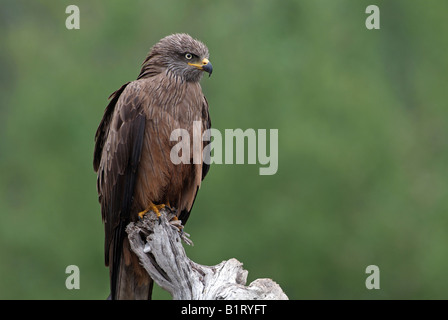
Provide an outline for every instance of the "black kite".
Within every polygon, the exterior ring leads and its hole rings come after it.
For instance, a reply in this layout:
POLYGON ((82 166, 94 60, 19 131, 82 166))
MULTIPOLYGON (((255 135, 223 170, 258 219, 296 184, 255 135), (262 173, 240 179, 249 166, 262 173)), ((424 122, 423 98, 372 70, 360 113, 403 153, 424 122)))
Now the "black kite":
POLYGON ((141 214, 151 210, 157 213, 164 204, 177 209, 179 219, 185 224, 192 208, 199 186, 210 168, 207 163, 174 165, 170 159, 170 150, 177 142, 170 141, 171 132, 175 129, 186 129, 192 137, 194 120, 202 124, 202 132, 211 127, 208 104, 199 83, 204 70, 211 75, 212 67, 209 61, 209 52, 205 45, 186 34, 173 34, 162 39, 152 48, 144 62, 138 79, 125 84, 110 96, 111 100, 106 109, 95 136, 94 169, 97 173, 97 187, 105 229, 105 263, 110 270, 111 299, 151 299, 152 280, 140 265, 137 257, 131 252, 125 229, 129 221, 136 221, 141 214))

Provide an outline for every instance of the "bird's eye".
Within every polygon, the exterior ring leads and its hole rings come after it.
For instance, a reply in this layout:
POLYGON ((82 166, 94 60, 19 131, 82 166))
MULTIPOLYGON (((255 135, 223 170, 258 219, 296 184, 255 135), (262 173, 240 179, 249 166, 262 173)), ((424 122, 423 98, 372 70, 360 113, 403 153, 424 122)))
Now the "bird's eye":
POLYGON ((185 56, 185 58, 189 60, 192 59, 193 55, 190 53, 186 53, 185 56))

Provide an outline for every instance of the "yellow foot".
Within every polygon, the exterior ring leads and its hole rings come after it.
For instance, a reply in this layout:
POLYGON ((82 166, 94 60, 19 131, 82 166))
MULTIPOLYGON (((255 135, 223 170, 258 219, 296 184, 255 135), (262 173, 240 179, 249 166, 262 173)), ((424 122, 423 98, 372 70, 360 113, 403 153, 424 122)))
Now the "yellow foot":
POLYGON ((160 210, 166 207, 166 205, 164 204, 156 205, 153 203, 151 201, 149 207, 145 210, 142 211, 138 213, 138 216, 141 220, 145 214, 151 211, 152 211, 157 215, 158 219, 161 215, 159 211, 160 210))

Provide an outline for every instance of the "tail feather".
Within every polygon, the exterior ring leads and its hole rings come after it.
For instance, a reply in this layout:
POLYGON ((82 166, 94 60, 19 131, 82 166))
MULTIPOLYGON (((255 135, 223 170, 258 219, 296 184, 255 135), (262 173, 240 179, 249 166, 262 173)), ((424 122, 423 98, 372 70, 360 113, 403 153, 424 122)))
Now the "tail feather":
POLYGON ((110 298, 113 300, 150 300, 152 295, 153 281, 145 270, 140 264, 138 257, 133 253, 130 247, 128 238, 124 237, 121 242, 121 246, 120 246, 111 252, 111 258, 120 253, 119 259, 112 259, 116 262, 110 265, 109 264, 110 270, 111 293, 110 298))

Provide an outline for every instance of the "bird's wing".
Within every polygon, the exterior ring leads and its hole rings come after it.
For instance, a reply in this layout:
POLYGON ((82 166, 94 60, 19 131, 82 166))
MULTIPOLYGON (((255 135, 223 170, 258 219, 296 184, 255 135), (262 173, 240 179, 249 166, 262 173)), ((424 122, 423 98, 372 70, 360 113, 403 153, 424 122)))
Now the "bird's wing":
MULTIPOLYGON (((202 115, 202 128, 203 132, 207 130, 211 129, 211 121, 209 113, 209 107, 208 102, 205 96, 204 97, 204 101, 202 115)), ((206 161, 203 161, 202 168, 202 180, 204 179, 208 172, 210 167, 210 157, 211 157, 210 153, 208 153, 203 155, 206 161)), ((208 140, 204 141, 203 142, 203 148, 205 148, 208 144, 212 143, 210 141, 210 135, 209 133, 208 140)))
MULTIPOLYGON (((211 121, 209 113, 209 107, 208 102, 205 96, 203 96, 202 115, 202 133, 211 128, 211 121)), ((198 190, 200 185, 197 185, 194 191, 194 195, 192 203, 191 208, 182 210, 178 218, 181 220, 183 225, 185 225, 189 217, 192 208, 196 199, 198 190)), ((205 154, 203 153, 202 171, 202 175, 201 180, 203 180, 207 174, 210 168, 210 153, 205 154)), ((207 140, 203 141, 203 150, 210 142, 210 135, 207 140)))
POLYGON ((101 160, 103 148, 106 140, 108 136, 109 128, 113 113, 115 109, 115 106, 121 94, 130 82, 128 82, 122 86, 116 91, 109 96, 110 102, 106 108, 103 117, 97 130, 95 136, 94 161, 93 163, 95 172, 98 171, 101 160))
POLYGON ((98 172, 97 186, 102 215, 105 226, 105 264, 110 266, 112 298, 116 298, 117 283, 119 275, 120 262, 124 239, 126 235, 125 228, 130 220, 134 190, 138 167, 140 160, 146 121, 142 106, 145 102, 145 95, 140 89, 139 83, 133 82, 125 85, 111 95, 112 99, 107 107, 103 118, 96 133, 96 141, 94 153, 94 169, 98 172))

